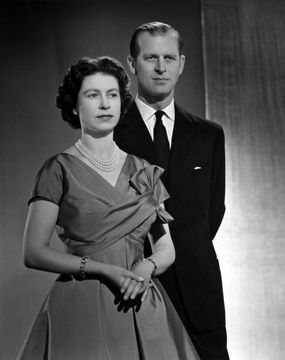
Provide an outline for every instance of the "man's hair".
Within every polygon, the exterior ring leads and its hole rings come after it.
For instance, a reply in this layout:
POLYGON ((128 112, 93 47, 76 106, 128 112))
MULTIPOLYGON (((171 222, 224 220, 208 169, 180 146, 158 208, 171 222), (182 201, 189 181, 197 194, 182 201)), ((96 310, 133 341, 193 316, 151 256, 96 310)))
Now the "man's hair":
POLYGON ((76 106, 80 89, 83 81, 85 77, 98 73, 114 76, 118 80, 121 102, 121 116, 122 116, 133 99, 130 93, 130 82, 129 77, 122 65, 119 61, 113 58, 105 56, 94 58, 84 57, 80 59, 68 69, 62 83, 59 87, 56 99, 56 105, 61 111, 62 118, 73 128, 78 129, 81 127, 79 116, 73 112, 76 106))
POLYGON ((131 39, 130 46, 130 54, 134 60, 135 59, 136 59, 140 52, 140 49, 138 41, 139 35, 144 32, 146 32, 152 35, 162 35, 162 36, 166 34, 170 31, 173 31, 177 35, 178 47, 179 54, 182 55, 183 51, 183 40, 179 32, 173 27, 172 26, 165 23, 159 22, 149 22, 151 23, 146 23, 139 26, 134 32, 131 39))

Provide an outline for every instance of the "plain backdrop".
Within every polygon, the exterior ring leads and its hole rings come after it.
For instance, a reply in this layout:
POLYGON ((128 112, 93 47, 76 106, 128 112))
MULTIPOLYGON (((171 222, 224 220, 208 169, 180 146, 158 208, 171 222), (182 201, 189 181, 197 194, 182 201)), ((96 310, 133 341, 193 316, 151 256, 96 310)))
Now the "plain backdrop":
POLYGON ((228 337, 231 360, 285 360, 285 260, 285 160, 285 4, 284 0, 203 0, 204 65, 206 84, 206 116, 222 124, 226 135, 227 180, 226 193, 226 213, 214 243, 220 260, 223 277, 227 314, 228 337))

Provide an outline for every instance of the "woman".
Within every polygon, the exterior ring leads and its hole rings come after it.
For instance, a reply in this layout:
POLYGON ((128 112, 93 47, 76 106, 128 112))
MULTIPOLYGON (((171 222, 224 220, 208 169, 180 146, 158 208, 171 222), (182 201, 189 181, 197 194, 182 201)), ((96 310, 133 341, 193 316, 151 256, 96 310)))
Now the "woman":
POLYGON ((160 360, 164 359, 179 360, 185 359, 196 360, 198 356, 172 305, 155 276, 161 274, 174 261, 175 255, 167 224, 172 218, 160 205, 168 196, 159 178, 163 170, 120 150, 113 141, 113 130, 131 99, 129 91, 129 79, 120 63, 111 58, 102 57, 97 59, 83 58, 69 69, 59 90, 56 103, 63 117, 73 128, 81 128, 81 138, 72 146, 63 152, 48 159, 38 173, 29 202, 29 211, 24 236, 24 263, 28 267, 61 274, 50 291, 37 317, 18 359, 85 360, 97 359, 132 360, 139 359, 160 360), (50 248, 50 237, 55 227, 66 249, 66 253, 50 248), (154 253, 147 259, 143 258, 144 239, 151 229, 154 253))

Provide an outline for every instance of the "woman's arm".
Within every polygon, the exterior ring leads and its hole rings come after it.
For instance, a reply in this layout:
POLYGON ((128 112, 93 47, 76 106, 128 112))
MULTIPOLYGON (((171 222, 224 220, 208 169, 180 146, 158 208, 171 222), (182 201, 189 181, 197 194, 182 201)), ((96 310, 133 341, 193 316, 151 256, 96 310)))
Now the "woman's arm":
POLYGON ((166 271, 167 268, 174 262, 175 258, 175 251, 173 243, 171 237, 168 224, 155 224, 155 230, 151 235, 150 239, 152 243, 152 247, 153 253, 149 258, 156 264, 155 272, 153 272, 155 266, 152 262, 146 259, 140 262, 134 267, 133 271, 138 274, 144 278, 150 278, 153 273, 153 277, 159 275, 166 271))
POLYGON ((156 239, 154 234, 151 238, 153 252, 150 257, 155 263, 157 267, 155 271, 155 276, 159 275, 166 271, 169 266, 172 265, 175 260, 175 250, 172 239, 170 234, 169 225, 167 224, 159 224, 164 230, 165 234, 158 239, 156 239))
POLYGON ((151 238, 153 252, 151 256, 138 262, 132 269, 134 273, 141 277, 145 279, 142 286, 130 287, 126 281, 122 284, 121 288, 121 292, 124 293, 124 297, 125 299, 129 298, 133 299, 138 295, 142 294, 141 301, 143 301, 146 297, 148 292, 149 286, 151 286, 150 280, 152 276, 156 276, 161 274, 174 262, 175 258, 175 251, 173 243, 171 237, 168 224, 155 223, 153 229, 152 227, 153 232, 151 238))
MULTIPOLYGON (((24 246, 23 251, 24 259, 24 263, 27 267, 56 273, 78 275, 81 263, 81 257, 59 251, 50 247, 50 240, 56 224, 59 209, 57 205, 51 202, 43 200, 39 200, 34 202, 29 206, 29 210, 24 233, 24 246)), ((103 276, 107 278, 119 287, 127 280, 134 280, 138 282, 144 280, 132 272, 120 267, 103 263, 88 259, 85 269, 87 275, 103 276)))

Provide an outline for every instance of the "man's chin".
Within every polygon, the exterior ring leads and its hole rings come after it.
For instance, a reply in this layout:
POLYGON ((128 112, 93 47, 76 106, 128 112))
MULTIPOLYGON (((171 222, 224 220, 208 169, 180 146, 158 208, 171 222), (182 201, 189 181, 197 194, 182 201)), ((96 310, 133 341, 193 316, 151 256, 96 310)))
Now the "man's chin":
POLYGON ((170 95, 171 97, 171 91, 159 91, 161 92, 157 92, 153 93, 152 97, 157 101, 162 101, 169 97, 170 95))
POLYGON ((163 88, 165 89, 160 88, 160 89, 157 88, 153 89, 153 88, 146 91, 145 90, 140 92, 139 93, 139 97, 143 99, 148 103, 150 104, 154 104, 158 102, 162 102, 169 98, 172 98, 173 96, 173 91, 168 89, 163 88))

